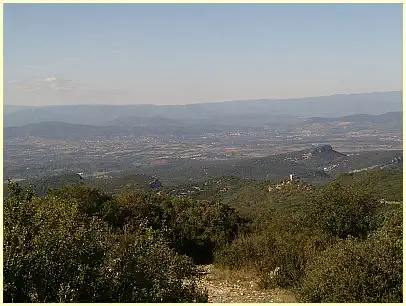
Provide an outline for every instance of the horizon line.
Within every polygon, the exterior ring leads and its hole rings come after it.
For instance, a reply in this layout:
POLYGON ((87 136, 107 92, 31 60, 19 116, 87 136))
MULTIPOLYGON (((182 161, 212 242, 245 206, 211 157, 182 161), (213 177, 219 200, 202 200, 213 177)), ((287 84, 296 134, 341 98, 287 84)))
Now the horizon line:
POLYGON ((70 106, 183 106, 203 104, 213 104, 222 103, 237 102, 260 101, 279 101, 296 100, 327 97, 339 96, 360 95, 375 94, 388 93, 403 92, 403 88, 398 90, 389 90, 368 92, 346 93, 338 93, 326 95, 308 96, 289 98, 272 98, 240 99, 228 100, 208 102, 193 102, 185 104, 154 104, 150 103, 130 104, 105 104, 101 103, 79 104, 52 104, 36 105, 14 104, 7 104, 3 103, 3 106, 10 106, 33 107, 47 107, 70 106))

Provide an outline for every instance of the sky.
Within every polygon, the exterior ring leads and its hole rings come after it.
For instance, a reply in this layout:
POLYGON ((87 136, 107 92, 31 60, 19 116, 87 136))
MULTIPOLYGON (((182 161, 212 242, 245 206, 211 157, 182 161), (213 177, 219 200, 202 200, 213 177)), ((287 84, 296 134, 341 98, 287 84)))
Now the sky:
POLYGON ((402 4, 4 4, 4 103, 11 105, 112 104, 183 104, 251 99, 308 97, 336 94, 402 90, 402 4))

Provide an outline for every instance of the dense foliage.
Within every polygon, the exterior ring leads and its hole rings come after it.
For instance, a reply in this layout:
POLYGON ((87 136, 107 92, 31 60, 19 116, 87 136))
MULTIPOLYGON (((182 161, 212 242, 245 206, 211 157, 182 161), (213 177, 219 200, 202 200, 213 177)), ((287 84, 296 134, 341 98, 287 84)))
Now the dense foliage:
POLYGON ((402 302, 402 273, 403 267, 402 236, 402 217, 398 214, 388 214, 382 226, 365 240, 351 238, 340 241, 312 259, 311 263, 307 266, 301 290, 304 297, 312 302, 402 302))
POLYGON ((131 226, 120 229, 115 228, 98 216, 98 209, 113 199, 98 195, 94 191, 75 189, 60 191, 45 197, 34 197, 30 190, 23 190, 15 184, 10 184, 10 196, 5 200, 4 207, 4 301, 9 302, 179 302, 207 301, 207 295, 197 287, 198 270, 190 258, 176 253, 162 233, 135 221, 131 226))
POLYGON ((361 189, 349 186, 343 186, 335 182, 327 185, 312 203, 310 210, 311 221, 324 231, 332 236, 342 239, 349 237, 359 237, 364 238, 373 230, 375 225, 374 218, 379 202, 361 189))
POLYGON ((263 288, 283 287, 294 291, 300 300, 310 302, 402 302, 403 252, 402 237, 402 203, 392 200, 402 200, 401 170, 375 170, 341 176, 329 183, 321 186, 312 186, 296 180, 285 182, 256 181, 244 180, 234 177, 209 180, 195 188, 195 184, 181 187, 186 190, 200 190, 189 197, 168 195, 172 190, 163 190, 159 193, 130 188, 114 196, 80 184, 66 186, 49 191, 47 195, 39 196, 31 189, 10 182, 8 196, 4 202, 4 302, 207 302, 207 294, 197 284, 200 274, 196 264, 213 262, 219 267, 231 269, 251 269, 256 272, 263 288))
POLYGON ((81 211, 89 217, 97 217, 107 222, 112 228, 121 230, 134 228, 141 224, 154 230, 159 230, 173 248, 179 253, 187 255, 198 263, 210 261, 215 248, 225 245, 235 237, 239 229, 243 225, 242 220, 230 206, 213 201, 197 201, 187 198, 171 197, 150 192, 132 191, 124 191, 115 197, 104 194, 97 190, 78 186, 68 186, 49 193, 63 199, 74 199, 79 202, 81 211))
POLYGON ((344 185, 356 185, 360 186, 366 190, 377 199, 384 199, 388 201, 402 201, 403 181, 403 169, 385 169, 381 170, 362 171, 357 173, 353 173, 341 174, 334 180, 344 185))
POLYGON ((267 288, 274 287, 281 287, 293 289, 303 301, 318 302, 402 302, 402 204, 381 202, 377 200, 366 186, 341 184, 336 181, 316 189, 303 189, 303 185, 291 183, 277 184, 282 188, 272 190, 272 195, 261 203, 269 209, 257 210, 259 214, 252 213, 254 219, 250 229, 227 247, 217 252, 215 258, 217 265, 233 269, 252 267, 261 278, 260 285, 267 288), (300 190, 297 194, 292 190, 300 190), (291 201, 296 202, 296 208, 291 201))

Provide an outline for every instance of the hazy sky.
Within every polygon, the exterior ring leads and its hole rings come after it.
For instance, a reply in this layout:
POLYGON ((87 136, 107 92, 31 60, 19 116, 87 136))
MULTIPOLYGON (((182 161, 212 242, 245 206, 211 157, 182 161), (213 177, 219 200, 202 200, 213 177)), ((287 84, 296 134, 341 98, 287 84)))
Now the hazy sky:
POLYGON ((400 90, 402 86, 402 4, 168 4, 4 4, 4 52, 5 104, 20 104, 24 105, 98 103, 125 104, 151 103, 156 104, 179 104, 244 99, 301 97, 345 93, 400 90))

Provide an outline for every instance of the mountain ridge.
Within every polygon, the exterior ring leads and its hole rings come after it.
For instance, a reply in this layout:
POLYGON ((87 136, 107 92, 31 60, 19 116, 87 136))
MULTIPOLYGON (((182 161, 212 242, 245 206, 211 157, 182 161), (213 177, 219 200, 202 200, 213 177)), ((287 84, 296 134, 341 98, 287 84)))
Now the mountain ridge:
POLYGON ((28 108, 54 107, 65 106, 129 106, 148 106, 152 105, 157 106, 190 106, 204 104, 230 103, 239 102, 247 102, 251 101, 256 102, 271 101, 288 101, 308 99, 314 99, 332 97, 354 96, 365 95, 385 94, 398 93, 402 94, 402 90, 390 90, 386 91, 365 92, 357 93, 341 93, 326 95, 320 95, 299 97, 289 98, 269 98, 247 99, 239 99, 227 100, 211 102, 200 102, 185 104, 150 104, 146 103, 134 104, 117 104, 115 105, 99 103, 93 104, 55 104, 39 105, 35 105, 31 106, 27 105, 4 104, 5 107, 28 108))
POLYGON ((236 116, 256 116, 260 118, 266 114, 274 120, 283 115, 287 115, 299 117, 324 116, 340 116, 358 114, 368 109, 368 113, 374 115, 382 113, 402 110, 402 93, 399 91, 389 92, 325 96, 305 98, 287 99, 283 100, 279 99, 245 100, 179 105, 157 105, 147 104, 125 105, 61 105, 34 107, 10 112, 6 105, 4 121, 4 126, 19 126, 29 123, 37 123, 43 121, 64 121, 70 123, 102 125, 107 121, 124 116, 154 117, 156 116, 176 120, 190 119, 188 120, 207 119, 220 121, 225 118, 236 116))

